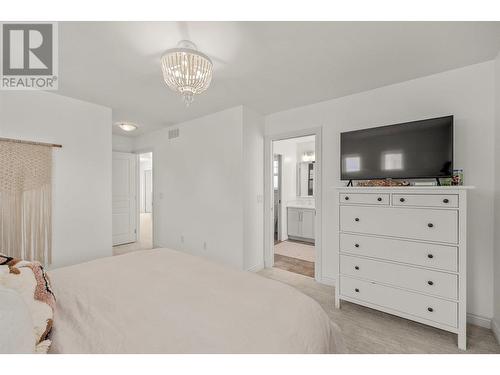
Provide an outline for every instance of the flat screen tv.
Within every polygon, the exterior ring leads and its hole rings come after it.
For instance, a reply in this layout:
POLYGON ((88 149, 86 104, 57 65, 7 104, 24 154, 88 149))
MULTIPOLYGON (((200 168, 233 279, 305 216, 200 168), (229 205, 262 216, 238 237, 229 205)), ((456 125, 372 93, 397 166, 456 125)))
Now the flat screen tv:
POLYGON ((341 133, 341 180, 347 180, 431 178, 450 177, 453 171, 453 116, 442 117, 379 127, 341 133))

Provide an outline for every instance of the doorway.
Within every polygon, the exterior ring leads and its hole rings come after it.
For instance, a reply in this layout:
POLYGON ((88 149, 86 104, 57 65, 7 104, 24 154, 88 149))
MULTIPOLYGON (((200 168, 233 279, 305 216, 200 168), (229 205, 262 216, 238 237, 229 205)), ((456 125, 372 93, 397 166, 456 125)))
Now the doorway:
POLYGON ((280 243, 282 239, 281 210, 281 198, 282 194, 281 190, 282 180, 282 155, 275 153, 273 161, 273 185, 274 207, 274 244, 280 243))
POLYGON ((266 266, 279 268, 284 270, 319 279, 321 260, 319 256, 321 243, 319 237, 321 221, 318 212, 317 207, 321 202, 319 183, 320 175, 319 141, 320 133, 316 131, 308 134, 293 136, 286 135, 268 140, 269 156, 266 160, 272 160, 270 175, 271 179, 270 193, 272 231, 273 235, 266 249, 266 266))
POLYGON ((152 249, 154 236, 153 229, 154 202, 153 197, 153 152, 129 153, 113 152, 113 254, 118 255, 133 251, 152 249))

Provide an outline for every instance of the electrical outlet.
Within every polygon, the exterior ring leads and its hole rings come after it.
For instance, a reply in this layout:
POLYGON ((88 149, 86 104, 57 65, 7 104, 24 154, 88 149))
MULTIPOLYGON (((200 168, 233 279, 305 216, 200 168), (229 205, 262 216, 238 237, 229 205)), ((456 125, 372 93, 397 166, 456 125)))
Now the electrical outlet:
POLYGON ((207 243, 205 242, 203 242, 203 249, 206 250, 207 250, 207 243))

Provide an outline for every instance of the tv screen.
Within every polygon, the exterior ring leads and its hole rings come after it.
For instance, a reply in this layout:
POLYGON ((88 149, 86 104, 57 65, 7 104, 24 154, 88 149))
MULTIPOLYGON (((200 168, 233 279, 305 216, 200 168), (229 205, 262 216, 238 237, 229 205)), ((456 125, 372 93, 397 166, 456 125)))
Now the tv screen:
POLYGON ((434 178, 451 176, 453 171, 453 116, 442 117, 348 132, 341 133, 341 180, 347 180, 417 178, 434 178))

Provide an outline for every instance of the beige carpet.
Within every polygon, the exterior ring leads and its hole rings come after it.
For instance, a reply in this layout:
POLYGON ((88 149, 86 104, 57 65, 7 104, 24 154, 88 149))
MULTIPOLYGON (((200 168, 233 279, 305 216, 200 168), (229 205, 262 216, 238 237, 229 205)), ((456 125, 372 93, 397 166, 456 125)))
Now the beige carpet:
POLYGON ((293 258, 304 260, 310 262, 315 262, 315 249, 314 245, 310 245, 302 243, 289 241, 284 241, 275 245, 274 250, 275 254, 277 254, 293 258))
POLYGON ((451 333, 350 303, 344 301, 340 310, 334 309, 334 288, 316 282, 308 277, 275 268, 260 270, 260 275, 289 284, 317 301, 324 309, 333 321, 337 323, 342 330, 347 347, 350 353, 500 353, 500 346, 496 341, 491 330, 473 325, 468 325, 468 348, 467 352, 460 351, 456 345, 456 335, 451 333))

